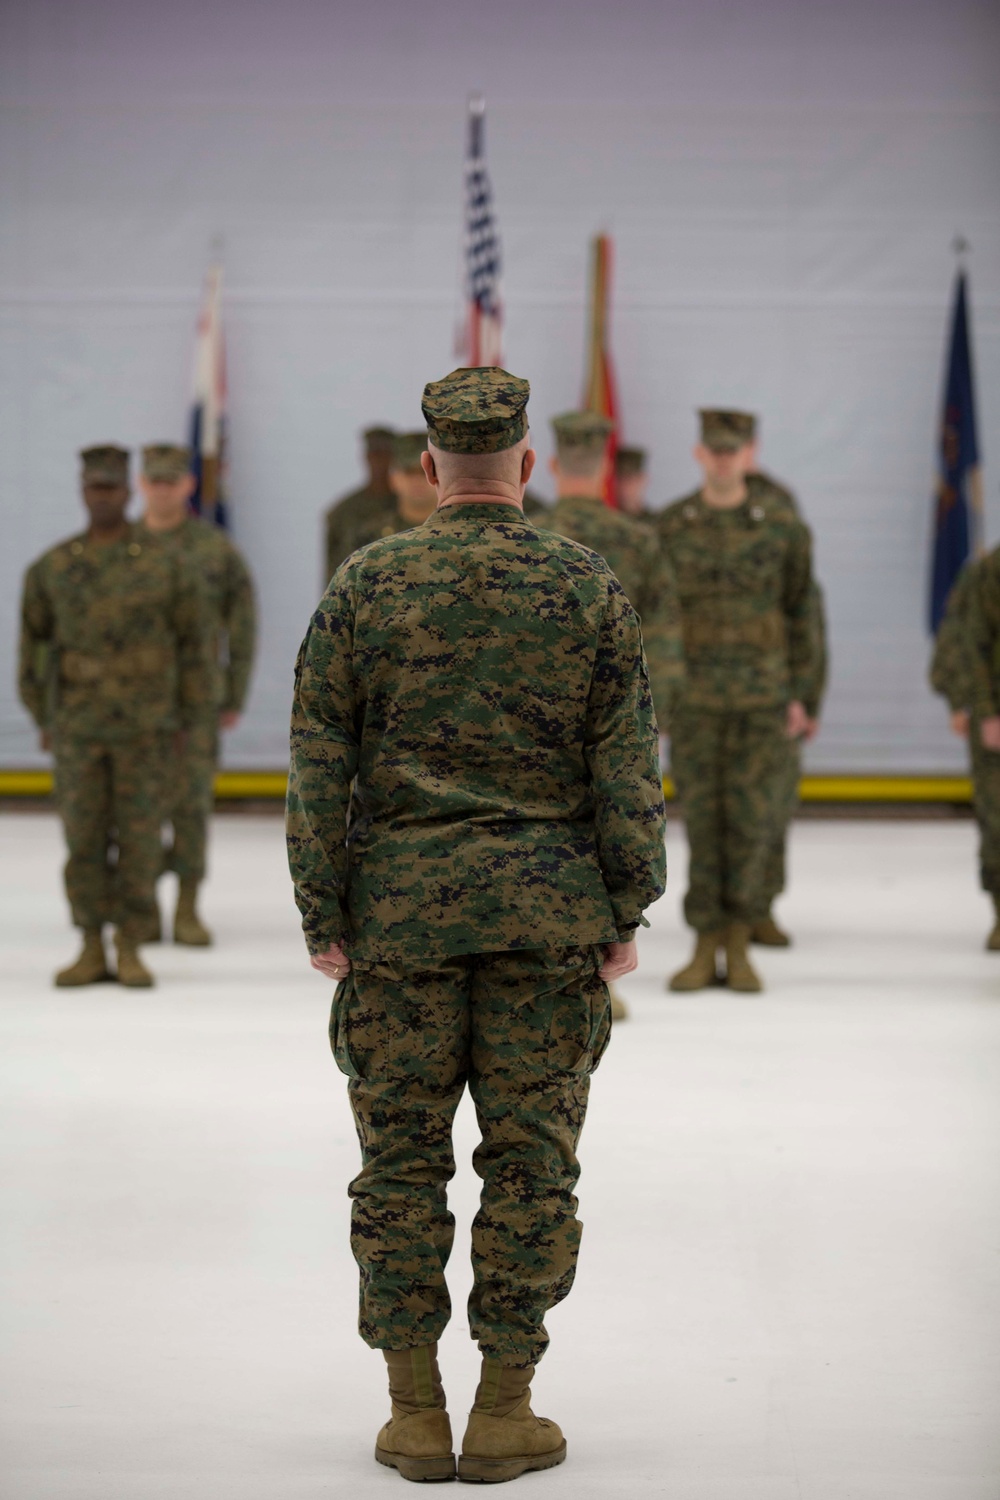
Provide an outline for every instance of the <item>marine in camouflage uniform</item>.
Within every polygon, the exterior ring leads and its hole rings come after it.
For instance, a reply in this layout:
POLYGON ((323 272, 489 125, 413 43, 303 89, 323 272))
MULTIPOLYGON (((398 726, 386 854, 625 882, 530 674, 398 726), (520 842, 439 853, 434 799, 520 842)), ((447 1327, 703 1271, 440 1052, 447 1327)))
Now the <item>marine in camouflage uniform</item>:
POLYGON ((412 1478, 448 1478, 455 1470, 435 1347, 451 1313, 445 1273, 455 1231, 445 1192, 454 1171, 451 1122, 468 1084, 483 1137, 473 1159, 484 1186, 472 1233, 471 1331, 484 1356, 483 1374, 459 1463, 462 1478, 503 1478, 561 1461, 566 1449, 558 1428, 532 1415, 527 1382, 547 1343, 544 1314, 571 1290, 579 1246, 576 1151, 592 1074, 608 1041, 607 954, 631 954, 631 935, 664 886, 664 817, 652 704, 635 613, 603 559, 570 541, 536 529, 518 504, 534 458, 526 444, 528 384, 499 369, 460 370, 425 389, 423 405, 432 446, 425 464, 438 483, 441 506, 425 525, 357 551, 337 572, 311 623, 296 667, 287 819, 289 858, 308 948, 323 971, 343 976, 332 1005, 331 1038, 337 1062, 348 1078, 364 1167, 352 1185, 352 1246, 361 1271, 360 1333, 388 1362, 394 1419, 379 1434, 376 1457, 412 1478), (468 490, 464 468, 491 473, 508 451, 503 498, 468 490))
MULTIPOLYGON (((789 829, 797 805, 802 768, 802 747, 804 739, 812 739, 817 731, 828 674, 825 610, 822 590, 814 578, 811 588, 809 615, 809 663, 804 675, 803 705, 809 718, 809 726, 803 736, 789 737, 787 741, 788 753, 783 801, 785 812, 780 829, 772 841, 765 864, 763 879, 763 889, 768 908, 766 916, 754 925, 751 935, 752 942, 773 947, 788 947, 792 939, 775 921, 771 908, 787 885, 787 846, 789 829)), ((779 506, 784 503, 795 517, 801 516, 797 502, 789 489, 761 470, 755 470, 746 477, 750 505, 763 501, 779 506)))
POLYGON ((974 809, 980 833, 980 883, 993 900, 996 919, 986 943, 988 951, 1000 951, 1000 751, 983 743, 984 723, 1000 714, 1000 548, 965 567, 952 589, 936 640, 930 675, 932 688, 948 700, 953 731, 968 739, 974 795, 974 809))
POLYGON ((93 523, 88 531, 52 548, 28 569, 23 591, 19 686, 22 699, 54 751, 56 793, 69 853, 64 877, 74 923, 84 932, 84 948, 76 963, 56 976, 57 985, 77 985, 108 977, 102 929, 112 912, 117 923, 118 980, 126 985, 148 985, 154 981, 136 951, 155 911, 155 884, 162 858, 160 838, 170 754, 176 732, 192 724, 211 687, 206 653, 204 604, 197 580, 184 563, 123 517, 128 498, 128 453, 107 445, 82 452, 84 497, 93 523), (109 865, 109 843, 117 845, 117 869, 109 865))
MULTIPOLYGON (((166 855, 166 867, 176 872, 180 884, 173 926, 174 942, 202 947, 213 940, 197 912, 197 893, 205 876, 208 825, 214 798, 214 780, 219 751, 219 729, 233 727, 244 707, 253 663, 256 634, 256 615, 252 577, 242 555, 222 530, 190 513, 189 502, 194 486, 189 448, 172 444, 152 444, 143 449, 142 487, 145 499, 144 525, 161 544, 174 549, 197 575, 205 598, 207 646, 215 669, 211 690, 187 732, 173 764, 166 814, 172 826, 172 843, 166 855)), ((151 940, 160 938, 158 913, 149 935, 151 940)))
POLYGON ((622 586, 641 622, 642 634, 658 725, 662 733, 668 732, 672 711, 682 689, 684 673, 680 610, 673 570, 652 528, 608 506, 603 497, 607 442, 612 423, 598 413, 569 412, 552 420, 557 452, 551 463, 558 490, 557 503, 544 523, 549 530, 568 537, 603 556, 622 586))
POLYGON ((699 936, 693 961, 670 980, 672 989, 698 989, 715 982, 717 953, 725 948, 727 981, 732 988, 754 991, 761 985, 746 953, 751 930, 768 913, 765 877, 768 854, 788 817, 788 734, 807 718, 801 702, 808 689, 812 587, 810 535, 785 503, 749 496, 742 479, 753 461, 752 418, 743 412, 703 411, 702 442, 696 453, 706 470, 706 486, 667 507, 657 519, 661 541, 674 569, 681 602, 686 677, 683 695, 671 721, 672 769, 687 828, 691 859, 685 915, 699 936), (708 504, 709 484, 724 503, 708 504))
POLYGON ((393 431, 385 426, 373 426, 364 431, 365 455, 369 476, 365 484, 332 504, 326 512, 324 520, 325 542, 325 559, 324 586, 344 559, 359 547, 381 536, 390 534, 397 528, 392 524, 396 506, 396 498, 389 484, 393 431))

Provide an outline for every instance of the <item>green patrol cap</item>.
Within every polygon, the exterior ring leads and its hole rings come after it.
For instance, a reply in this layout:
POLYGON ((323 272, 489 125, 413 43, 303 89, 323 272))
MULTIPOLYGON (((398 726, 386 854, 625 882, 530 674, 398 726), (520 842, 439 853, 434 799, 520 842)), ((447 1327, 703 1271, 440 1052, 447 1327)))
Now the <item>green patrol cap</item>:
POLYGON ((79 455, 82 465, 82 481, 87 484, 117 486, 128 483, 129 451, 114 444, 94 446, 81 450, 79 455))
POLYGON ((174 483, 186 476, 191 471, 191 452, 188 447, 181 445, 162 443, 145 446, 142 451, 142 471, 145 478, 154 483, 174 483))
POLYGON ((608 438, 613 429, 613 423, 601 414, 591 411, 569 411, 553 418, 551 423, 556 440, 557 452, 560 459, 571 459, 581 463, 593 462, 596 467, 606 448, 608 438))
POLYGON ((423 430, 393 434, 391 449, 391 467, 400 470, 415 470, 420 468, 421 454, 427 449, 427 433, 423 430))
POLYGON ((370 452, 388 452, 391 448, 394 435, 394 431, 390 427, 382 425, 375 425, 365 429, 363 435, 366 451, 370 452))
POLYGON ((495 453, 514 446, 524 437, 528 429, 526 407, 530 391, 529 383, 498 367, 458 368, 439 381, 427 383, 423 391, 422 410, 427 421, 429 441, 441 451, 459 453, 495 453))
POLYGON ((644 472, 647 458, 646 450, 640 447, 630 446, 619 446, 616 452, 615 459, 615 471, 619 476, 627 477, 644 472))
POLYGON ((754 441, 756 434, 756 418, 754 414, 738 410, 724 409, 701 409, 699 413, 701 424, 701 440, 704 446, 714 451, 734 451, 754 441))

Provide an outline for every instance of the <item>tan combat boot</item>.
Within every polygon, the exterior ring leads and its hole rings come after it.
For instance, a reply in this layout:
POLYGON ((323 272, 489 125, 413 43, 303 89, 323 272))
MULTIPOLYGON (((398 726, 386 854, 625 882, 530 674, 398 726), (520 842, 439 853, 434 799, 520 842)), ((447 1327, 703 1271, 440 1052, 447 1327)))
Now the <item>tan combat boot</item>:
POLYGON ((107 962, 101 930, 85 932, 82 951, 75 961, 55 975, 54 982, 57 987, 75 987, 100 982, 112 978, 107 962))
POLYGON ((515 1478, 526 1472, 551 1468, 565 1461, 567 1449, 561 1430, 554 1422, 536 1417, 531 1410, 529 1386, 534 1372, 534 1366, 519 1368, 502 1365, 498 1360, 484 1357, 481 1378, 458 1460, 458 1478, 467 1482, 500 1482, 515 1478))
POLYGON ((137 930, 136 940, 139 945, 149 944, 159 944, 162 940, 162 922, 158 907, 156 912, 147 917, 137 930))
POLYGON ((726 930, 725 947, 727 971, 727 984, 729 988, 740 992, 753 993, 761 992, 763 984, 750 962, 747 949, 750 938, 750 925, 746 923, 734 923, 726 930))
POLYGON ((612 1021, 622 1021, 628 1018, 629 1013, 625 1003, 614 985, 607 985, 609 995, 612 1021))
POLYGON ((405 1478, 412 1481, 453 1480, 456 1470, 452 1436, 437 1360, 437 1343, 431 1345, 399 1351, 383 1351, 388 1369, 392 1417, 378 1433, 375 1456, 379 1463, 396 1469, 405 1478))
POLYGON ((173 938, 176 944, 195 946, 209 946, 212 942, 212 935, 199 918, 196 911, 196 900, 199 883, 195 880, 181 879, 179 889, 178 902, 174 921, 173 938))
POLYGON ((690 962, 668 981, 668 988, 673 991, 695 991, 711 986, 716 982, 717 976, 716 958, 717 952, 723 941, 723 933, 717 931, 698 934, 694 954, 690 962))
POLYGON ((117 955, 117 976, 119 984, 128 987, 152 987, 155 982, 154 977, 142 962, 139 956, 136 938, 118 931, 115 936, 115 944, 117 955))
POLYGON ((996 916, 994 925, 987 939, 986 946, 987 951, 1000 951, 1000 896, 994 895, 993 899, 996 916))
POLYGON ((753 924, 751 931, 751 942, 757 945, 779 948, 786 948, 792 945, 791 936, 779 927, 770 910, 765 917, 753 924))

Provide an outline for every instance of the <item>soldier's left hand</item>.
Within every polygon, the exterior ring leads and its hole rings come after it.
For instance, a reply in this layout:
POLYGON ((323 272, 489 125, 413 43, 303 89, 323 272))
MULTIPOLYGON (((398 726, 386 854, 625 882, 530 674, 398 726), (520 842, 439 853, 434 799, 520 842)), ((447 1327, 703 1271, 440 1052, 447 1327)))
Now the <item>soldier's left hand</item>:
POLYGON ((793 739, 805 738, 809 737, 810 718, 802 703, 794 699, 788 706, 786 725, 786 734, 788 738, 793 739))
POLYGON ((240 713, 235 710, 223 710, 219 716, 219 725, 221 730, 229 730, 233 728, 238 724, 240 717, 240 713))
POLYGON ((338 943, 333 943, 324 953, 311 955, 310 960, 311 966, 329 978, 339 981, 345 978, 351 969, 351 962, 338 943))

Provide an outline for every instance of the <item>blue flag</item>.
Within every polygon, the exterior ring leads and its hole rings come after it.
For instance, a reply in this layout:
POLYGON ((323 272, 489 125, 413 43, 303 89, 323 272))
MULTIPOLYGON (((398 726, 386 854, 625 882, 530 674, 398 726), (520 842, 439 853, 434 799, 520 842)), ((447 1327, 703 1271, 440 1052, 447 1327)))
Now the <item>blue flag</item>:
POLYGON ((930 626, 935 634, 940 624, 951 589, 979 539, 982 503, 965 271, 957 274, 940 433, 930 597, 930 626))

